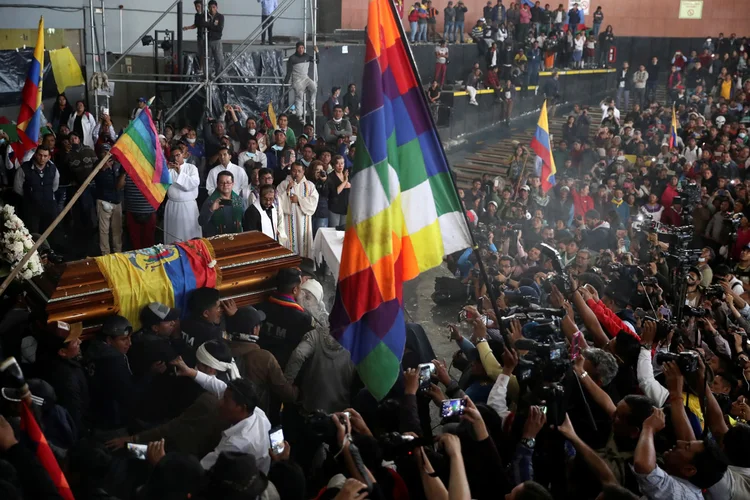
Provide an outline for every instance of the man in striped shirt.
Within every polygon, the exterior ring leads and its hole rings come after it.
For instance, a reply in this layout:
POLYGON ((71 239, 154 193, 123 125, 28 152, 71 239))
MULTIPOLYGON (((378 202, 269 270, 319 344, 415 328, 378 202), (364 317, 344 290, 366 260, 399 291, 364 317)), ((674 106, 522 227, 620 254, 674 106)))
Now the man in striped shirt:
POLYGON ((156 211, 146 199, 128 174, 123 169, 122 173, 118 180, 118 189, 124 189, 124 195, 127 229, 133 250, 150 247, 155 244, 156 211))

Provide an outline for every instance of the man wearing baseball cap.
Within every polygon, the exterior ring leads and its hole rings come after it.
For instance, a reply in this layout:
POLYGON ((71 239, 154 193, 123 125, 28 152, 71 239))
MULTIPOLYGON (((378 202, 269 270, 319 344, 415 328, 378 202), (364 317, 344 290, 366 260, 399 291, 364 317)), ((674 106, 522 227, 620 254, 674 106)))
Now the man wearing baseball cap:
POLYGON ((266 315, 266 323, 262 326, 259 342, 260 346, 274 354, 283 370, 292 352, 299 343, 304 335, 314 327, 312 316, 297 303, 295 298, 301 284, 301 272, 294 268, 284 268, 278 271, 277 280, 277 289, 266 302, 258 305, 258 310, 266 315))
POLYGON ((98 336, 91 343, 86 353, 84 364, 90 389, 92 417, 92 427, 101 430, 112 430, 124 427, 128 424, 140 391, 136 386, 127 357, 131 344, 132 326, 126 318, 115 314, 105 319, 98 336))
POLYGON ((141 376, 152 370, 162 371, 158 365, 165 365, 180 355, 185 348, 185 342, 182 338, 179 327, 180 311, 157 302, 153 302, 143 308, 140 315, 141 319, 142 329, 133 334, 132 345, 128 355, 133 373, 137 376, 141 376))
POLYGON ((242 377, 252 382, 257 389, 258 401, 258 406, 263 410, 274 425, 279 423, 279 400, 287 405, 295 402, 298 396, 298 390, 295 386, 288 382, 277 360, 272 353, 258 346, 262 323, 266 318, 266 314, 250 306, 239 308, 237 313, 227 321, 228 333, 231 340, 231 351, 242 377), (271 408, 271 392, 275 395, 273 408, 271 408))
POLYGON ((89 408, 90 403, 88 382, 83 368, 80 362, 81 358, 80 351, 82 327, 82 323, 69 324, 60 320, 47 325, 47 332, 40 336, 39 351, 40 362, 38 363, 42 370, 41 377, 49 383, 54 389, 58 404, 62 406, 67 410, 76 426, 76 431, 80 436, 88 428, 89 408))

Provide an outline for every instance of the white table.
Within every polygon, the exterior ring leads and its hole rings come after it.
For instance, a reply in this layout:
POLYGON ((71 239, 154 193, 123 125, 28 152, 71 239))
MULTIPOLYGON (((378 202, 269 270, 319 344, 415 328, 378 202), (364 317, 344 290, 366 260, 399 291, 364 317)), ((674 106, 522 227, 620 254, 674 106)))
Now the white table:
POLYGON ((339 270, 345 232, 343 231, 338 231, 334 228, 320 228, 316 234, 314 239, 313 250, 313 260, 319 265, 324 259, 336 282, 338 281, 339 270))

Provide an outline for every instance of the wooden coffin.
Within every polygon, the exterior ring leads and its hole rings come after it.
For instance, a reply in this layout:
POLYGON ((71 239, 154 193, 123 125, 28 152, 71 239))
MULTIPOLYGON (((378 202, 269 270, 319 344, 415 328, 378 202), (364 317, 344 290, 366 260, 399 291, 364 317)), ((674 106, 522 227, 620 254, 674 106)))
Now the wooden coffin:
MULTIPOLYGON (((104 318, 117 312, 112 293, 93 258, 87 259, 66 263, 49 270, 29 283, 30 289, 28 296, 35 310, 44 312, 47 322, 64 321, 71 323, 83 322, 84 334, 96 333, 104 318)), ((302 259, 261 232, 252 231, 243 233, 213 237, 209 239, 215 250, 217 265, 221 272, 222 280, 218 288, 222 298, 233 298, 239 307, 264 301, 275 288, 275 278, 279 269, 298 266, 302 259)))

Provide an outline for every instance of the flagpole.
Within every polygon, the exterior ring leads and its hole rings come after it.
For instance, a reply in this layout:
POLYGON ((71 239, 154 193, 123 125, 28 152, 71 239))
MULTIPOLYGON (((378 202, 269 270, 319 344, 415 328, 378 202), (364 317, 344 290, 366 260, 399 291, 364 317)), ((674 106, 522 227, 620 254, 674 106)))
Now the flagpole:
MULTIPOLYGON (((470 221, 464 207, 460 208, 469 233, 473 250, 480 268, 480 275, 485 284, 491 302, 492 308, 497 320, 497 326, 506 344, 510 349, 511 343, 508 334, 500 320, 501 316, 497 304, 497 297, 492 287, 479 251, 470 221)), ((403 24, 394 0, 387 0, 390 6, 392 14, 397 22, 395 23, 400 34, 401 42, 404 46, 407 52, 407 58, 414 74, 418 85, 420 98, 428 110, 429 108, 422 81, 419 71, 414 60, 414 56, 404 30, 403 24)), ((435 119, 431 113, 427 113, 430 123, 438 136, 438 140, 440 152, 450 172, 451 183, 454 189, 457 199, 461 201, 458 188, 451 167, 439 136, 435 119)))
POLYGON ((56 218, 37 240, 30 250, 26 253, 22 260, 15 266, 0 286, 0 297, 4 292, 30 259, 64 218, 71 209, 73 205, 80 197, 88 186, 104 165, 111 158, 111 153, 108 152, 99 162, 76 192, 65 206, 61 212, 56 218))

